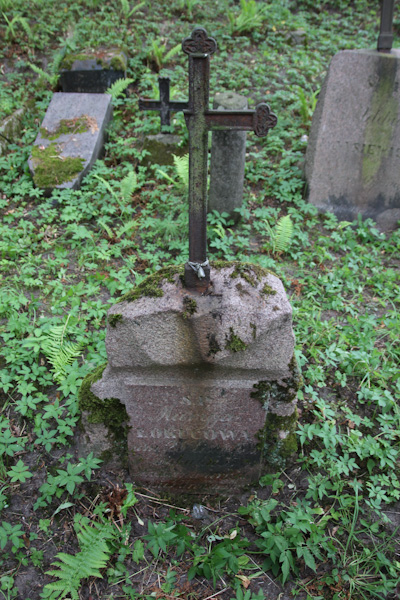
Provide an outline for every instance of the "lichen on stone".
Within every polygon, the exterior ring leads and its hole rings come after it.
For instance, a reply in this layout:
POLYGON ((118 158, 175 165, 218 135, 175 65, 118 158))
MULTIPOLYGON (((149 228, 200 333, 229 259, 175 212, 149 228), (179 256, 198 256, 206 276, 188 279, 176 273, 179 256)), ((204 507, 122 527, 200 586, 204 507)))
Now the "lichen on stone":
POLYGON ((61 119, 56 129, 50 131, 43 127, 40 130, 41 136, 46 139, 52 140, 56 139, 62 135, 69 134, 79 134, 88 131, 89 127, 89 119, 87 115, 82 115, 71 119, 61 119))
POLYGON ((191 296, 185 296, 183 299, 183 305, 184 309, 182 315, 184 319, 187 319, 195 313, 197 309, 197 303, 195 299, 190 297, 191 296))
POLYGON ((231 326, 230 330, 230 334, 226 341, 225 348, 231 350, 232 352, 236 352, 243 351, 247 346, 247 345, 240 337, 235 334, 233 329, 231 326))
POLYGON ((115 328, 117 324, 118 323, 122 321, 122 314, 112 314, 108 316, 108 323, 109 323, 111 327, 115 328))
POLYGON ((34 145, 32 149, 32 160, 34 167, 34 172, 33 179, 36 186, 44 188, 51 188, 72 180, 82 171, 85 160, 79 157, 64 157, 60 155, 60 150, 54 142, 46 147, 41 147, 34 145))
POLYGON ((174 284, 176 274, 182 281, 184 276, 184 265, 170 265, 159 270, 153 274, 145 278, 143 281, 121 297, 117 302, 125 302, 123 301, 132 302, 143 297, 152 297, 154 298, 163 296, 163 291, 161 287, 164 280, 174 284))

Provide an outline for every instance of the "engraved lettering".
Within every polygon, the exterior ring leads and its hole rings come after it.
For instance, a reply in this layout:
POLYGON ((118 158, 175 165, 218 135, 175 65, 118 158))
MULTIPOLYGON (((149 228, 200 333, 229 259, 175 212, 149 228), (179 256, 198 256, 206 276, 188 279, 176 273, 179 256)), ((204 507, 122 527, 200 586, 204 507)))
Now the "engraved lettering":
POLYGON ((223 441, 227 440, 228 438, 234 440, 235 438, 233 431, 219 431, 220 435, 223 441))

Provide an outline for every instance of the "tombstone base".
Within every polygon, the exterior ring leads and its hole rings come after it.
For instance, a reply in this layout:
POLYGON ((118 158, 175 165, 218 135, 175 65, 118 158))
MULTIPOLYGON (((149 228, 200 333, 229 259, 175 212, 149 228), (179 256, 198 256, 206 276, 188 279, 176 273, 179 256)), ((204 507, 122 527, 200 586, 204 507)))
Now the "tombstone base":
MULTIPOLYGON (((184 266, 165 268, 141 283, 109 310, 106 345, 109 362, 103 373, 83 384, 95 399, 96 412, 101 411, 101 404, 116 399, 127 414, 129 431, 127 437, 129 470, 136 484, 177 492, 208 493, 238 490, 245 485, 255 482, 268 470, 284 467, 286 458, 296 450, 296 395, 301 380, 294 357, 294 339, 291 322, 291 309, 280 281, 276 276, 254 265, 224 262, 211 267, 210 286, 206 294, 193 293, 183 285, 184 266)), ((107 425, 107 410, 103 422, 107 425)))

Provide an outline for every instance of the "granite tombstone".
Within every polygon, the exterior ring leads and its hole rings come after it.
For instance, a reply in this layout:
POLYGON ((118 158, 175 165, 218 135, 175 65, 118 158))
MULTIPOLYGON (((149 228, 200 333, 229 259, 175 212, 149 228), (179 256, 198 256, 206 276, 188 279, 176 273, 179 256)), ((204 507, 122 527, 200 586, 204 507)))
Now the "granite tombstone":
POLYGON ((108 431, 108 450, 118 445, 121 427, 127 431, 127 453, 130 472, 138 484, 182 492, 215 492, 237 488, 258 479, 269 461, 275 469, 295 450, 296 397, 300 379, 294 355, 294 338, 291 319, 291 308, 279 278, 256 265, 224 262, 209 265, 206 255, 206 216, 207 131, 214 128, 254 129, 258 135, 265 135, 277 121, 266 104, 253 111, 209 111, 208 106, 208 79, 209 55, 216 50, 216 44, 203 28, 197 28, 183 43, 183 49, 189 56, 189 102, 184 112, 189 131, 189 261, 184 265, 164 268, 138 285, 109 310, 106 341, 108 364, 86 378, 79 394, 86 429, 82 436, 81 451, 85 444, 89 452, 93 441, 99 450, 99 437, 108 431))
POLYGON ((308 185, 308 198, 321 212, 331 211, 341 220, 352 220, 360 216, 374 219, 383 231, 393 230, 400 218, 400 50, 388 48, 388 34, 381 33, 378 50, 345 50, 338 53, 332 60, 318 100, 312 123, 306 157, 305 173, 308 185))

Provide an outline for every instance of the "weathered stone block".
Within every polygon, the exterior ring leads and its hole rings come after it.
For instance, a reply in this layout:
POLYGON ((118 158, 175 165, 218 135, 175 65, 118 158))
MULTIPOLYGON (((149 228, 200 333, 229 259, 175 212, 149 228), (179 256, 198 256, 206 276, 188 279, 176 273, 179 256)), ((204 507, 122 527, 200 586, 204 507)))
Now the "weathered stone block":
POLYGON ((214 492, 256 481, 268 463, 281 464, 295 449, 296 396, 300 380, 293 354, 294 338, 291 323, 291 309, 280 281, 276 276, 255 266, 236 263, 220 263, 212 268, 212 284, 206 295, 191 293, 182 284, 183 267, 166 268, 143 282, 109 310, 106 343, 108 364, 100 379, 89 381, 92 397, 104 402, 117 398, 129 416, 128 459, 131 472, 137 483, 179 491, 214 492))
MULTIPOLYGON (((246 131, 230 131, 212 131, 211 163, 210 170, 209 211, 216 210, 221 213, 226 212, 232 220, 237 221, 239 216, 235 209, 240 208, 243 202, 243 194, 245 163, 246 141, 246 131)), ((233 92, 216 93, 213 108, 219 110, 244 110, 248 108, 247 98, 233 92)))
POLYGON ((387 54, 369 50, 347 50, 340 52, 333 58, 318 101, 312 124, 306 158, 305 174, 308 183, 309 201, 324 212, 333 212, 341 220, 352 220, 358 216, 374 219, 383 230, 393 230, 400 216, 400 50, 396 49, 387 54))
POLYGON ((127 62, 127 58, 124 52, 119 49, 110 49, 106 50, 101 48, 100 49, 83 51, 77 54, 68 54, 63 60, 61 64, 60 84, 64 93, 105 93, 108 88, 116 81, 126 76, 127 62))
POLYGON ((106 128, 112 116, 111 96, 107 94, 73 94, 57 93, 53 96, 34 144, 28 164, 36 186, 46 189, 59 188, 78 188, 83 178, 90 169, 100 154, 103 146, 106 128))

